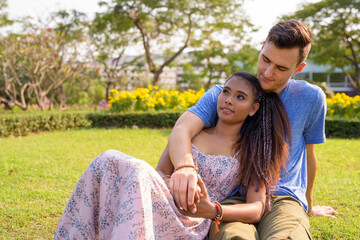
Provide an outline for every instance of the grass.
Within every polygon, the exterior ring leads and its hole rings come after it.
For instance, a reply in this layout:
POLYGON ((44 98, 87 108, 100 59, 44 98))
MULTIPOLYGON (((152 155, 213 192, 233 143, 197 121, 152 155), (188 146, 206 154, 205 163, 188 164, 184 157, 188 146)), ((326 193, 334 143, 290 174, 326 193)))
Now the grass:
MULTIPOLYGON (((91 160, 106 149, 116 149, 146 161, 155 167, 160 155, 166 144, 170 130, 159 130, 141 129, 137 130, 125 129, 84 129, 82 130, 60 131, 40 134, 19 138, 8 138, 0 139, 0 239, 52 239, 53 235, 69 197, 77 181, 91 160)), ((359 190, 360 172, 360 140, 328 139, 326 143, 317 146, 318 170, 314 195, 315 204, 334 206, 338 212, 337 219, 317 218, 311 218, 311 229, 314 239, 360 239, 360 194, 359 190)))

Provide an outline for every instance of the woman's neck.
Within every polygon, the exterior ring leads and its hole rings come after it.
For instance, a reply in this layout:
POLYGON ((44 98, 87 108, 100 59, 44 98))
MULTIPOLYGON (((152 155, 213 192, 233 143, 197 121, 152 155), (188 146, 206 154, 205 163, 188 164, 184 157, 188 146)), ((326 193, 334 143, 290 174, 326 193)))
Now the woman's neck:
POLYGON ((233 141, 237 141, 240 135, 240 131, 242 124, 243 123, 233 124, 229 124, 224 122, 219 119, 219 120, 214 128, 212 129, 213 133, 222 138, 226 138, 233 141))

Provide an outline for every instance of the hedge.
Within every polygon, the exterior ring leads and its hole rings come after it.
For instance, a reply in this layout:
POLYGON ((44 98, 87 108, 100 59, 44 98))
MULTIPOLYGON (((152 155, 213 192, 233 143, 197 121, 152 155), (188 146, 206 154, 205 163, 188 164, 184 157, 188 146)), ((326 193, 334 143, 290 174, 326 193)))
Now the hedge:
MULTIPOLYGON (((146 113, 91 113, 87 112, 85 113, 60 113, 52 114, 30 115, 32 116, 24 115, 13 117, 0 117, 0 137, 17 136, 25 136, 32 132, 38 132, 58 130, 64 130, 82 127, 103 128, 120 128, 136 126, 142 128, 146 127, 151 128, 171 128, 182 113, 183 112, 166 112, 146 113)), ((360 120, 336 119, 330 119, 326 118, 326 136, 329 137, 352 138, 360 138, 360 120)))
POLYGON ((352 119, 331 119, 327 118, 325 124, 325 128, 326 136, 329 137, 350 138, 359 138, 360 136, 360 120, 352 119))
POLYGON ((86 115, 77 113, 78 114, 70 113, 58 113, 56 114, 50 114, 28 115, 21 115, 13 117, 0 118, 0 137, 15 136, 24 136, 30 133, 47 131, 60 130, 64 130, 82 127, 90 126, 91 122, 86 118, 86 115))
POLYGON ((143 128, 143 127, 154 128, 172 128, 177 120, 181 114, 181 112, 171 112, 149 113, 146 112, 142 113, 92 113, 87 115, 87 119, 91 121, 91 126, 94 127, 106 128, 113 127, 119 128, 137 126, 143 128))

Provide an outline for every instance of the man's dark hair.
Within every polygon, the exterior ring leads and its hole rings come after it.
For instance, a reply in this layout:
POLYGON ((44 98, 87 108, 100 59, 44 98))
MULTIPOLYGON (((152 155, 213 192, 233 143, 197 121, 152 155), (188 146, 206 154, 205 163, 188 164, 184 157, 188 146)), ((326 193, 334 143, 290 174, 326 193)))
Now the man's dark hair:
POLYGON ((312 32, 310 28, 304 24, 298 21, 294 20, 290 20, 288 21, 280 22, 271 28, 267 37, 266 40, 267 43, 274 43, 277 48, 284 49, 289 49, 299 47, 299 54, 298 65, 304 61, 309 53, 312 41, 312 32))

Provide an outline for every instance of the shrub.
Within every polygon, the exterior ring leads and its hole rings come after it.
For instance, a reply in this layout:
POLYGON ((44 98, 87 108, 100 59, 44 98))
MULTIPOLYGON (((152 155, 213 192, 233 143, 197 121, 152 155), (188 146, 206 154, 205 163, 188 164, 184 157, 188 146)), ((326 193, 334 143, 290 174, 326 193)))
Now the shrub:
POLYGON ((360 119, 360 96, 358 95, 354 97, 349 96, 344 93, 336 93, 334 97, 330 98, 327 98, 327 108, 328 106, 327 116, 331 117, 342 118, 347 118, 351 119, 353 118, 360 119))
MULTIPOLYGON (((95 112, 73 113, 40 114, 31 116, 25 115, 20 115, 13 117, 6 117, 0 118, 0 137, 15 136, 23 136, 27 135, 31 132, 35 132, 72 129, 72 128, 87 127, 114 128, 118 128, 131 127, 135 125, 141 128, 172 128, 183 111, 169 111, 165 112, 148 112, 126 113, 95 112)), ((360 120, 355 119, 351 120, 345 119, 335 119, 327 118, 325 130, 327 137, 356 138, 360 138, 360 120)))
POLYGON ((151 113, 145 112, 143 113, 91 113, 86 116, 91 123, 91 127, 104 127, 108 128, 115 127, 121 128, 126 127, 131 127, 135 125, 139 127, 158 128, 172 128, 179 117, 183 112, 161 112, 151 113))
POLYGON ((203 88, 197 92, 193 90, 188 90, 180 93, 179 91, 174 90, 168 91, 164 90, 160 90, 155 86, 148 86, 148 88, 139 88, 135 90, 131 93, 128 91, 119 92, 118 90, 114 89, 111 90, 112 96, 109 97, 109 107, 112 112, 119 112, 140 111, 157 110, 155 111, 164 110, 184 110, 196 104, 196 103, 206 91, 203 88))
POLYGON ((331 119, 327 118, 326 120, 326 124, 325 129, 327 138, 328 137, 332 137, 349 138, 359 138, 360 136, 360 120, 352 119, 331 119))
POLYGON ((1 118, 0 121, 0 137, 15 136, 23 136, 27 135, 31 132, 51 131, 56 130, 63 130, 75 128, 80 127, 85 127, 90 125, 90 121, 86 118, 86 114, 82 114, 76 113, 77 114, 69 113, 56 113, 58 114, 24 115, 20 115, 15 117, 1 118))

